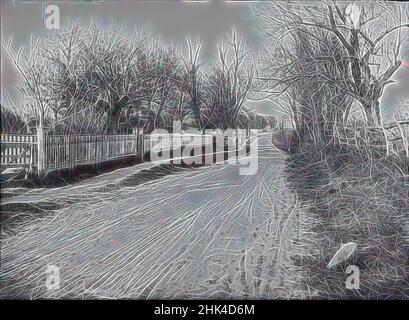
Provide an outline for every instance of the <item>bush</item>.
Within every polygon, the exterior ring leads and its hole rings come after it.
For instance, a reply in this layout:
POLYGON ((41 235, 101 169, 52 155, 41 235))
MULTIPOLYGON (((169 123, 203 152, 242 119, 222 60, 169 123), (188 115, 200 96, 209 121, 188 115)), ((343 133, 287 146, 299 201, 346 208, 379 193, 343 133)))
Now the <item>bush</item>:
POLYGON ((0 104, 1 118, 1 132, 4 133, 15 133, 24 132, 26 129, 26 125, 24 121, 12 110, 1 105, 0 104))

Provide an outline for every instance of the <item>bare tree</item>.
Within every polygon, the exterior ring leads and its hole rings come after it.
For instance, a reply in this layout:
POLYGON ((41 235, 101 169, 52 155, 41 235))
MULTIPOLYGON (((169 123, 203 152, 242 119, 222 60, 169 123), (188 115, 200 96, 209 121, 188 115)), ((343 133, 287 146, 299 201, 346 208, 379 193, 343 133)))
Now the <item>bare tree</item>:
POLYGON ((187 107, 192 113, 197 126, 202 130, 203 124, 203 117, 202 117, 204 82, 203 73, 201 69, 202 65, 199 61, 201 46, 200 40, 193 42, 191 38, 187 38, 187 55, 180 51, 180 56, 182 60, 184 68, 181 75, 180 84, 180 94, 178 107, 180 116, 183 112, 182 110, 185 103, 187 103, 187 107))
POLYGON ((41 44, 42 42, 40 38, 36 39, 31 36, 30 46, 28 50, 28 54, 24 51, 24 47, 20 47, 16 52, 12 45, 12 38, 7 39, 9 40, 2 39, 2 47, 7 56, 20 75, 20 84, 17 88, 21 97, 20 101, 22 104, 19 109, 20 115, 25 121, 31 120, 41 127, 45 125, 46 120, 50 117, 52 111, 50 107, 46 102, 46 98, 43 94, 47 84, 47 81, 45 77, 49 70, 44 58, 42 56, 40 52, 41 44))
MULTIPOLYGON (((92 23, 86 27, 74 24, 60 31, 40 37, 36 40, 35 45, 30 48, 28 58, 22 55, 22 47, 17 53, 12 49, 11 41, 2 43, 6 52, 22 76, 22 81, 20 86, 21 96, 27 106, 32 106, 30 112, 35 114, 36 121, 43 127, 47 117, 47 122, 53 126, 63 123, 73 125, 80 119, 105 119, 105 125, 97 121, 93 123, 105 128, 93 128, 104 131, 117 132, 121 123, 134 108, 140 108, 143 101, 152 97, 151 91, 156 90, 153 79, 158 76, 157 71, 160 66, 159 56, 155 51, 160 47, 152 38, 148 30, 136 30, 130 38, 126 30, 112 27, 101 29, 92 23)), ((163 87, 163 76, 157 85, 163 87)), ((84 123, 83 128, 90 128, 90 123, 84 123)))
MULTIPOLYGON (((264 61, 263 75, 259 78, 266 81, 259 91, 271 96, 279 96, 297 83, 311 77, 311 73, 298 73, 293 70, 301 65, 310 64, 327 64, 326 68, 331 68, 332 72, 321 75, 312 70, 322 82, 337 84, 338 92, 343 92, 360 103, 365 113, 368 123, 372 124, 381 123, 381 113, 379 101, 386 86, 393 83, 392 77, 401 65, 400 52, 402 42, 406 35, 409 26, 408 19, 408 13, 403 4, 380 1, 373 1, 365 4, 365 7, 350 1, 341 1, 330 0, 317 3, 301 3, 297 2, 283 3, 270 3, 266 5, 253 7, 255 11, 264 21, 265 33, 269 41, 269 61, 264 61), (297 42, 302 37, 313 46, 327 47, 325 54, 299 60, 299 56, 295 55, 297 42), (338 56, 334 57, 332 49, 334 45, 338 56)), ((347 112, 344 116, 349 117, 347 112)))
POLYGON ((232 128, 237 126, 239 117, 247 97, 248 92, 251 88, 254 71, 254 66, 252 61, 247 61, 248 56, 248 52, 245 48, 242 38, 238 37, 236 31, 233 30, 232 34, 224 41, 218 45, 218 59, 209 70, 206 82, 206 114, 205 127, 232 128))
POLYGON ((78 69, 82 71, 82 81, 86 85, 90 102, 95 105, 106 114, 107 124, 107 130, 117 132, 123 112, 128 112, 129 108, 141 106, 142 102, 151 96, 150 92, 154 89, 151 85, 155 75, 155 65, 156 61, 152 53, 153 47, 150 42, 149 33, 141 31, 134 37, 129 39, 119 30, 112 28, 101 30, 92 26, 83 41, 84 45, 79 63, 78 69))
POLYGON ((153 128, 167 126, 171 125, 171 118, 173 118, 174 109, 177 108, 176 103, 179 90, 179 85, 181 81, 180 77, 180 73, 182 73, 182 66, 176 48, 172 46, 165 46, 161 43, 156 50, 156 64, 157 68, 154 80, 155 83, 150 102, 153 106, 154 118, 152 122, 153 128))

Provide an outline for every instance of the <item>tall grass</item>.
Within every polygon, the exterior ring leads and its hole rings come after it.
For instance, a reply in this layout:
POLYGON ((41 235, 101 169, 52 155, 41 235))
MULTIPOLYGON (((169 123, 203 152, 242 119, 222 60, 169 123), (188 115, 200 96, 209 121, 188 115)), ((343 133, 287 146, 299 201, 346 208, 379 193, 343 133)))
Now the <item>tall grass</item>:
MULTIPOLYGON (((294 250, 294 256, 298 266, 305 271, 303 286, 314 290, 319 297, 327 298, 409 298, 409 292, 409 161, 404 151, 397 151, 387 147, 382 135, 371 132, 370 128, 363 127, 353 138, 345 136, 321 149, 310 140, 300 140, 291 150, 291 156, 287 165, 287 177, 292 189, 309 208, 301 226, 303 244, 294 250), (348 259, 330 270, 325 267, 340 247, 347 242, 357 243, 357 251, 348 259), (360 270, 360 290, 347 290, 345 283, 347 276, 346 271, 347 265, 356 265, 360 270)), ((284 144, 294 138, 288 132, 281 135, 285 138, 284 144)))

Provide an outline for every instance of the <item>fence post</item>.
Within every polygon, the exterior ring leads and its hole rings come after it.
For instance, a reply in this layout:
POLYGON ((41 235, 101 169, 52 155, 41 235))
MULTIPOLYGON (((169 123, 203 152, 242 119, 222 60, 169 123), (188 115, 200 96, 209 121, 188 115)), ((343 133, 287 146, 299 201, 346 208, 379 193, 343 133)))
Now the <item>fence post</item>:
POLYGON ((239 150, 240 150, 242 146, 241 147, 241 142, 239 138, 241 137, 239 137, 240 131, 242 129, 236 128, 236 155, 237 157, 239 154, 239 150))
POLYGON ((135 136, 136 142, 136 146, 135 155, 138 156, 139 154, 139 146, 140 148, 139 141, 139 127, 137 128, 133 128, 132 131, 135 136))
POLYGON ((145 153, 144 147, 145 143, 144 140, 144 136, 143 129, 140 129, 139 132, 141 143, 140 141, 141 145, 141 162, 144 162, 144 151, 145 153))
POLYGON ((46 165, 46 150, 45 146, 46 140, 46 127, 38 126, 36 127, 37 141, 37 174, 40 179, 45 173, 46 165))

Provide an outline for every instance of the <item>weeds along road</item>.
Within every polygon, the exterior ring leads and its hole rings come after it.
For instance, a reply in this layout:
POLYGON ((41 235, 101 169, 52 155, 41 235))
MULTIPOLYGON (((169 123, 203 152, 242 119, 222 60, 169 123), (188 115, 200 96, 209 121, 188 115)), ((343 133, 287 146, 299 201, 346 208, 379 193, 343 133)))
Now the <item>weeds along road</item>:
POLYGON ((287 189, 282 174, 284 155, 271 144, 269 134, 258 137, 258 170, 256 174, 247 176, 239 174, 239 165, 222 163, 178 172, 145 184, 131 185, 137 167, 124 169, 88 180, 76 185, 47 190, 32 191, 23 195, 5 198, 2 204, 21 206, 21 219, 9 224, 2 232, 2 255, 1 276, 3 284, 0 293, 2 297, 18 296, 22 298, 54 297, 161 298, 273 297, 286 289, 286 278, 292 276, 286 272, 288 260, 286 256, 291 242, 285 239, 294 232, 293 213, 297 205, 295 199, 287 189), (47 268, 51 264, 59 269, 59 288, 49 290, 46 286, 47 268), (31 202, 30 208, 36 207, 49 213, 42 215, 24 212, 27 202, 31 202))

